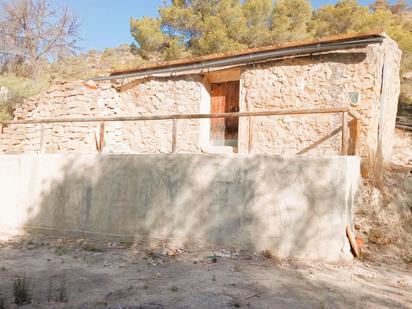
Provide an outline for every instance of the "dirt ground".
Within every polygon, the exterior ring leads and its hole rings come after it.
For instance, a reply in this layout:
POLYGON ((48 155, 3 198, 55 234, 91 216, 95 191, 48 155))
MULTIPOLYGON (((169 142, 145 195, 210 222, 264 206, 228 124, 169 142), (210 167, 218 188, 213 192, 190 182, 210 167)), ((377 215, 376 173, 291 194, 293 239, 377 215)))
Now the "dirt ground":
POLYGON ((266 308, 412 308, 412 133, 397 130, 394 149, 393 164, 386 169, 378 188, 365 178, 360 188, 358 206, 354 211, 355 233, 363 239, 362 258, 334 264, 319 262, 300 261, 295 259, 279 260, 270 255, 224 248, 187 248, 180 250, 165 248, 149 249, 136 244, 73 239, 49 239, 32 236, 0 243, 0 308, 14 308, 13 286, 16 276, 24 277, 28 280, 32 297, 31 303, 19 308, 225 308, 229 307, 266 308))
POLYGON ((384 262, 374 263, 355 261, 344 264, 310 263, 297 260, 278 260, 266 255, 240 251, 202 249, 191 252, 167 249, 147 251, 135 246, 119 243, 87 243, 83 241, 66 239, 50 240, 34 238, 2 242, 0 249, 0 289, 6 302, 5 308, 15 308, 12 290, 13 281, 16 275, 26 276, 31 285, 32 303, 19 308, 204 308, 248 307, 253 308, 412 308, 412 270, 409 263, 390 265, 384 262), (65 295, 62 303, 55 295, 65 295))

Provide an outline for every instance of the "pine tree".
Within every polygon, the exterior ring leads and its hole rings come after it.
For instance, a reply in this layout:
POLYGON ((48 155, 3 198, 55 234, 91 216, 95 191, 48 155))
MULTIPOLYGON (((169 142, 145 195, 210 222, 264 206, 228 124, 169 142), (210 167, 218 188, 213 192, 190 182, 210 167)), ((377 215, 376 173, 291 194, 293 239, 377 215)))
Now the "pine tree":
POLYGON ((312 9, 310 3, 305 0, 278 0, 275 5, 272 17, 272 29, 273 37, 275 42, 281 42, 304 39, 309 37, 310 35, 307 30, 309 22, 311 21, 312 13, 312 9))
POLYGON ((256 47, 293 40, 298 40, 307 38, 383 29, 388 35, 396 40, 404 53, 402 64, 403 71, 412 69, 412 12, 406 0, 400 0, 392 6, 388 0, 376 0, 370 7, 362 6, 355 0, 340 0, 334 5, 326 5, 313 11, 308 0, 243 0, 172 0, 170 4, 166 4, 160 8, 158 18, 152 18, 130 19, 131 35, 135 38, 137 44, 133 46, 134 50, 146 60, 169 60, 221 52, 231 51, 249 47, 256 47))

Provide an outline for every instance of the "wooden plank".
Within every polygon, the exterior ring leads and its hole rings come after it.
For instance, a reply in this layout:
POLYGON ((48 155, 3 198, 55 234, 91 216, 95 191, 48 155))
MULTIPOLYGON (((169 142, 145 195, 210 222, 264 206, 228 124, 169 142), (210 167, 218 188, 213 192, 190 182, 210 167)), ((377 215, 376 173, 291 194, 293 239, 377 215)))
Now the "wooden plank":
POLYGON ((98 148, 99 153, 103 153, 104 147, 104 143, 105 127, 105 122, 102 121, 103 122, 100 122, 99 140, 99 150, 98 148))
POLYGON ((172 153, 175 153, 177 150, 177 120, 175 119, 173 119, 172 126, 172 153))
MULTIPOLYGON (((211 110, 212 114, 219 113, 237 113, 239 110, 239 81, 229 81, 220 83, 212 84, 211 89, 211 110)), ((238 117, 225 117, 223 118, 212 118, 211 121, 210 140, 212 145, 219 146, 228 145, 237 146, 238 135, 239 119, 238 117)))
MULTIPOLYGON (((223 83, 221 84, 212 84, 211 89, 211 111, 213 114, 218 113, 226 113, 226 88, 223 83)), ((217 118, 211 119, 210 124, 211 125, 210 130, 210 141, 212 145, 219 146, 223 146, 225 138, 225 118, 217 118)))
POLYGON ((342 155, 347 155, 348 153, 348 144, 349 140, 348 127, 348 112, 343 112, 342 115, 342 155))
POLYGON ((354 110, 350 108, 348 110, 349 115, 353 118, 359 120, 361 119, 361 115, 357 112, 354 110))
MULTIPOLYGON (((239 103, 240 81, 232 81, 224 83, 226 88, 226 100, 225 113, 235 113, 239 112, 239 103)), ((230 117, 225 119, 225 140, 229 140, 237 143, 238 138, 239 118, 237 117, 230 117)))
POLYGON ((253 149, 253 117, 251 116, 248 117, 249 123, 248 128, 249 133, 248 142, 248 153, 252 153, 253 149))
POLYGON ((327 135, 317 141, 311 145, 298 152, 297 155, 302 155, 308 152, 324 142, 337 134, 342 131, 342 126, 340 126, 340 127, 334 130, 327 135))
POLYGON ((354 236, 349 226, 350 225, 346 225, 346 233, 350 243, 352 249, 355 255, 355 256, 359 258, 361 254, 360 251, 358 244, 355 237, 354 236))
POLYGON ((39 151, 40 153, 44 153, 44 139, 45 131, 44 124, 41 124, 40 133, 40 147, 39 151))
POLYGON ((412 126, 411 126, 396 124, 396 128, 407 130, 410 130, 408 131, 412 130, 412 126))
POLYGON ((99 152, 100 152, 99 149, 100 145, 99 147, 99 140, 97 134, 97 130, 95 130, 94 133, 95 143, 96 151, 99 152))
POLYGON ((348 124, 349 134, 348 153, 348 155, 358 155, 359 147, 358 142, 359 144, 359 139, 360 129, 359 131, 360 126, 360 122, 356 119, 352 119, 348 124))
POLYGON ((247 117, 252 116, 257 117, 270 116, 293 115, 322 114, 340 113, 347 112, 348 108, 324 108, 326 109, 317 108, 315 109, 287 110, 279 110, 256 112, 223 113, 197 114, 173 114, 167 115, 145 116, 133 116, 115 117, 75 118, 55 118, 33 119, 22 120, 4 121, 0 121, 0 124, 6 125, 27 124, 56 123, 69 123, 102 122, 100 121, 109 122, 136 121, 155 121, 162 120, 185 119, 199 119, 237 117, 247 117))
POLYGON ((359 156, 360 154, 360 142, 361 128, 361 124, 360 120, 356 120, 355 127, 354 145, 354 154, 355 156, 359 156))

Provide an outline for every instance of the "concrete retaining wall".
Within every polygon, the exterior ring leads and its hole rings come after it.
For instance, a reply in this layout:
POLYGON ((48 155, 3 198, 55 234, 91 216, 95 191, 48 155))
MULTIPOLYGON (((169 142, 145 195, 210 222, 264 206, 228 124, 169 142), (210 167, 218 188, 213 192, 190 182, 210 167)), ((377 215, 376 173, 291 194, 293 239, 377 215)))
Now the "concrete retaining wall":
POLYGON ((151 155, 95 155, 53 154, 47 155, 13 155, 0 157, 0 233, 16 233, 39 228, 50 233, 59 232, 89 232, 98 235, 110 235, 131 236, 146 242, 161 240, 181 245, 190 240, 202 240, 213 244, 271 251, 281 257, 293 256, 298 257, 335 259, 348 250, 344 227, 351 222, 351 211, 359 175, 359 157, 331 157, 327 158, 232 155, 179 154, 151 155))

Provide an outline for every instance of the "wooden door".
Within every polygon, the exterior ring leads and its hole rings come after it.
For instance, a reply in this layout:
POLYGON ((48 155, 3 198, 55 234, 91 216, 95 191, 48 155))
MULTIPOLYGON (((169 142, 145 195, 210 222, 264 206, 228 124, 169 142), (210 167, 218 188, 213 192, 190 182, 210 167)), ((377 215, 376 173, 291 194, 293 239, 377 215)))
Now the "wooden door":
MULTIPOLYGON (((227 82, 215 84, 212 84, 211 91, 211 113, 220 113, 239 112, 239 81, 234 81, 232 82, 227 82)), ((218 146, 222 146, 226 145, 230 146, 237 147, 238 133, 238 125, 239 121, 237 117, 231 118, 217 118, 211 119, 211 125, 210 140, 212 145, 218 146)))

